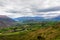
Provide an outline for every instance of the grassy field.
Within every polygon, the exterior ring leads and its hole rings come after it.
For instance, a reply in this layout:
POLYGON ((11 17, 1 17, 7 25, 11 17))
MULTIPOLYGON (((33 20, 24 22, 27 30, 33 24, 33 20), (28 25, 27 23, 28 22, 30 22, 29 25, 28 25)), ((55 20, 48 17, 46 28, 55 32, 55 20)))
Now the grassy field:
POLYGON ((15 28, 16 30, 15 31, 12 31, 14 28, 10 28, 8 31, 7 30, 5 30, 6 32, 3 31, 3 32, 0 33, 0 40, 60 40, 60 22, 54 23, 53 22, 48 22, 48 23, 32 23, 32 24, 30 23, 30 24, 25 24, 25 25, 23 25, 23 27, 18 27, 18 28, 15 28), (25 28, 23 29, 23 28, 25 28), (9 31, 9 30, 11 30, 9 31), (20 30, 19 30, 20 29, 20 30), (11 32, 10 32, 11 31, 11 32))

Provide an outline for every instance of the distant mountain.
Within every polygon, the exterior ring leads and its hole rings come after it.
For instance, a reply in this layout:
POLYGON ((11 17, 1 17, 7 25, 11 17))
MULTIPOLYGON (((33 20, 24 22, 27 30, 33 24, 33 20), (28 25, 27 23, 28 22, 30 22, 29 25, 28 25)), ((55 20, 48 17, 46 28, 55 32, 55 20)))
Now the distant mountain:
POLYGON ((60 16, 58 16, 58 17, 46 19, 42 17, 22 17, 16 18, 13 20, 16 20, 22 22, 35 22, 46 21, 60 21, 60 16))
POLYGON ((15 20, 22 22, 37 22, 45 20, 43 17, 18 17, 20 18, 15 18, 15 20))
POLYGON ((16 21, 4 15, 0 15, 0 28, 3 28, 15 25, 15 23, 16 21))
POLYGON ((58 17, 52 18, 52 20, 59 21, 60 21, 60 16, 56 16, 58 17))

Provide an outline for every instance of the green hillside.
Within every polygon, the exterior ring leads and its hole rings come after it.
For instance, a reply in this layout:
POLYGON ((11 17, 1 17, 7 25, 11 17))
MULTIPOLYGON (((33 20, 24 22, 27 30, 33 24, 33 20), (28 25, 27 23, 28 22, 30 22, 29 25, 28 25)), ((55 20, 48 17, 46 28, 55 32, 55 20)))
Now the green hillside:
POLYGON ((27 23, 22 25, 20 24, 19 23, 18 27, 6 28, 2 31, 1 29, 0 32, 1 30, 0 35, 0 40, 60 40, 60 22, 47 22, 39 23, 41 22, 37 23, 27 23))

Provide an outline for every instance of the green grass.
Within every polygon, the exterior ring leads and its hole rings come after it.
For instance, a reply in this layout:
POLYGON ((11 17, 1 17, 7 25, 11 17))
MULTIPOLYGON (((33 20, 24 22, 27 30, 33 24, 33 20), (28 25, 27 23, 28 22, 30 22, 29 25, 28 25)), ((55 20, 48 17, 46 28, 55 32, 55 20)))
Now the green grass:
MULTIPOLYGON (((48 23, 47 24, 45 23, 44 25, 42 25, 38 23, 36 24, 35 22, 34 24, 30 24, 28 25, 26 24, 26 25, 23 25, 23 27, 20 26, 16 29, 17 31, 16 32, 13 32, 13 31, 12 32, 9 32, 9 29, 10 31, 14 29, 14 27, 13 28, 6 28, 4 30, 0 30, 0 31, 3 31, 0 33, 0 40, 40 40, 37 38, 39 36, 41 37, 40 39, 42 40, 60 40, 60 24, 58 22, 56 26, 56 23, 51 23, 51 22, 48 23), (22 30, 23 28, 25 28, 25 30, 22 30), (18 29, 21 29, 21 30, 18 29), (30 28, 32 28, 30 29, 30 28), (27 26, 26 25, 27 25, 27 26), (22 31, 21 30, 22 30, 22 31)), ((43 24, 43 23, 42 23, 43 24)))

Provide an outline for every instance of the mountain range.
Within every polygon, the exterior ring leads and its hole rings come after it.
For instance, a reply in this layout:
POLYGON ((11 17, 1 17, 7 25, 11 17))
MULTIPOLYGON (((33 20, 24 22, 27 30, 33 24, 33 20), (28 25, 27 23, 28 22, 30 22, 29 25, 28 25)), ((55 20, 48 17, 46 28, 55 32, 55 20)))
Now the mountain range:
POLYGON ((58 16, 54 18, 50 18, 46 19, 42 17, 19 17, 14 19, 14 20, 22 22, 31 22, 36 21, 34 22, 38 21, 36 22, 43 21, 60 21, 60 16, 58 16))
POLYGON ((18 23, 24 22, 22 23, 27 22, 35 22, 48 21, 60 21, 60 16, 54 18, 48 19, 46 19, 42 17, 24 17, 12 18, 9 17, 4 15, 0 15, 0 28, 3 28, 11 26, 16 25, 16 22, 20 22, 18 23))

